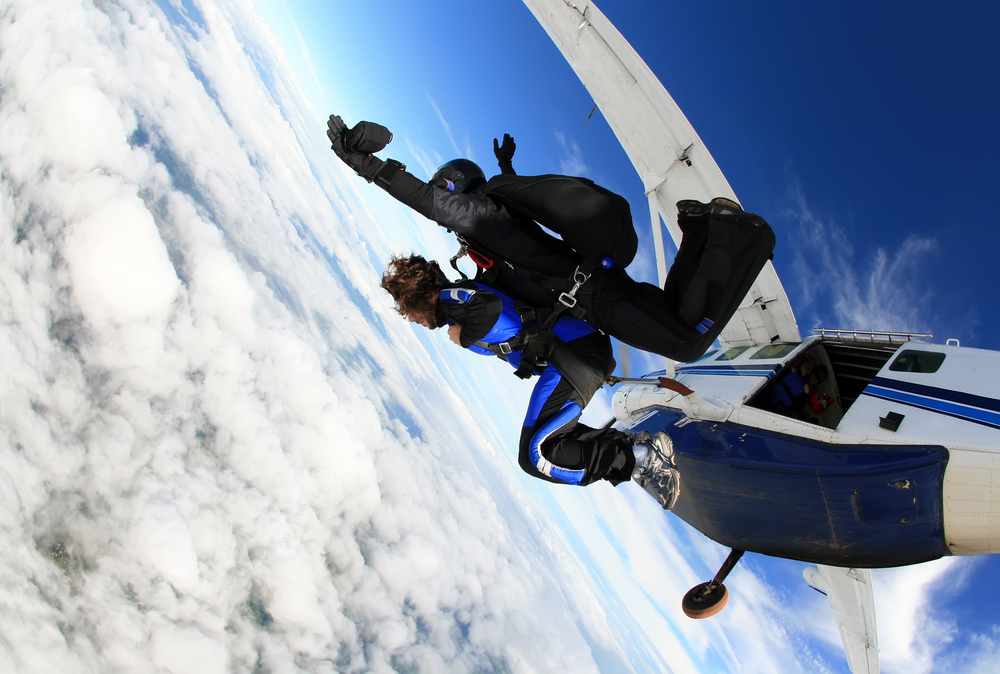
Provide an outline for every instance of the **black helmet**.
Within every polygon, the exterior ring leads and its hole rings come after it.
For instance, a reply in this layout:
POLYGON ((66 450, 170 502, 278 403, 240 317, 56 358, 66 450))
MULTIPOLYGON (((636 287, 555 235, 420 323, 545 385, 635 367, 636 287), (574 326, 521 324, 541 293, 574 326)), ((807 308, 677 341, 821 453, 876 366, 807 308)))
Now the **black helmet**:
POLYGON ((484 173, 480 167, 469 159, 459 158, 450 161, 439 167, 430 180, 442 179, 454 182, 454 192, 466 192, 486 182, 484 173))

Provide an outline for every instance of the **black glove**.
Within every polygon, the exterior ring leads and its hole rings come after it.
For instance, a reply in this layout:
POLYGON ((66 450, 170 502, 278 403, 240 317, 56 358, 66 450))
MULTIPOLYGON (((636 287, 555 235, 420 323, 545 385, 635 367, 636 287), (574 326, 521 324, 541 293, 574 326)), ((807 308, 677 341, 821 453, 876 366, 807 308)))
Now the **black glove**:
MULTIPOLYGON (((348 132, 345 124, 339 116, 331 115, 328 121, 328 129, 327 134, 332 143, 332 149, 338 157, 358 174, 369 182, 373 182, 375 178, 383 166, 384 162, 370 154, 363 152, 353 152, 347 149, 346 143, 354 131, 348 132)), ((356 130, 363 124, 371 124, 363 122, 355 126, 356 130)))
POLYGON ((369 153, 381 152, 392 140, 392 133, 384 126, 371 122, 362 121, 349 131, 345 133, 345 146, 350 152, 369 153))
POLYGON ((508 134, 504 133, 502 146, 495 137, 494 140, 494 154, 498 160, 498 164, 503 174, 515 174, 511 161, 516 149, 516 145, 513 138, 508 134))
POLYGON ((338 138, 347 130, 346 124, 343 122, 342 118, 336 115, 330 115, 328 122, 328 128, 327 135, 332 143, 336 143, 338 138))

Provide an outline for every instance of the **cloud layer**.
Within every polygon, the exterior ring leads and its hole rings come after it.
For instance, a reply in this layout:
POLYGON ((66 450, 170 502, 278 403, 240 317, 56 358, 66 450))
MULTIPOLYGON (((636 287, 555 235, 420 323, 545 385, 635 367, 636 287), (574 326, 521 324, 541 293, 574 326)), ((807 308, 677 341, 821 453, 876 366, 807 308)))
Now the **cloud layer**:
POLYGON ((437 342, 420 342, 377 291, 378 267, 390 248, 347 173, 321 165, 318 126, 293 103, 298 92, 245 5, 12 3, 0 23, 0 140, 3 326, 0 347, 6 365, 0 396, 0 518, 9 550, 1 565, 0 667, 12 671, 346 671, 527 669, 596 671, 588 640, 609 640, 598 631, 584 638, 560 581, 556 556, 538 542, 528 505, 495 481, 497 430, 476 420, 452 389, 469 385, 442 372, 437 342), (549 638, 538 638, 543 626, 557 626, 549 638))

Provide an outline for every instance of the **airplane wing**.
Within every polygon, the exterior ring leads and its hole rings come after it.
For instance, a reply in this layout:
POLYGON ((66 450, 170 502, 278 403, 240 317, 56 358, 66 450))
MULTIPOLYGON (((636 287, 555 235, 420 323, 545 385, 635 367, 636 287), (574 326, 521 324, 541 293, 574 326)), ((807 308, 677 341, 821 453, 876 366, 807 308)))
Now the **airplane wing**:
MULTIPOLYGON (((616 29, 593 3, 582 0, 575 3, 564 0, 523 0, 563 54, 601 110, 642 179, 649 201, 661 286, 665 279, 667 269, 662 238, 661 216, 675 244, 679 245, 681 233, 676 224, 676 202, 682 199, 696 199, 706 202, 717 196, 736 198, 728 182, 690 123, 653 73, 616 29)), ((745 346, 780 342, 797 343, 801 341, 796 321, 786 294, 771 263, 767 262, 737 313, 718 337, 723 346, 745 346)))
POLYGON ((871 571, 867 569, 852 569, 819 565, 807 567, 802 573, 809 584, 823 591, 830 601, 842 639, 848 662, 852 674, 878 674, 880 668, 873 589, 871 571))

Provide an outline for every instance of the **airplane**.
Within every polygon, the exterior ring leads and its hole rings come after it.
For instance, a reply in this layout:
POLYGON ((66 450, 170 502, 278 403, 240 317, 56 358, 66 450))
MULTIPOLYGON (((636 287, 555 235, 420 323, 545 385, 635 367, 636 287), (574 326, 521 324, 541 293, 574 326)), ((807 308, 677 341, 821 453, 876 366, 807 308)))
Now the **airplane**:
MULTIPOLYGON (((672 513, 708 537, 733 550, 713 580, 691 589, 681 601, 686 616, 706 619, 724 607, 729 595, 723 581, 746 551, 809 563, 803 574, 808 583, 826 594, 833 609, 851 672, 873 674, 880 670, 871 569, 912 565, 950 555, 976 555, 1000 553, 1000 408, 995 382, 1000 374, 1000 352, 962 347, 956 339, 942 345, 925 342, 932 335, 863 330, 821 330, 804 340, 774 266, 768 262, 718 341, 719 347, 693 363, 667 364, 664 371, 639 379, 619 379, 613 402, 617 428, 631 432, 665 430, 672 438, 683 491, 672 513), (816 404, 795 413, 775 405, 775 390, 806 363, 823 366, 828 374, 817 388, 816 404)), ((591 94, 640 176, 648 199, 660 284, 666 279, 663 228, 679 243, 676 202, 737 196, 694 129, 651 70, 594 3, 584 0, 523 0, 591 94)))

